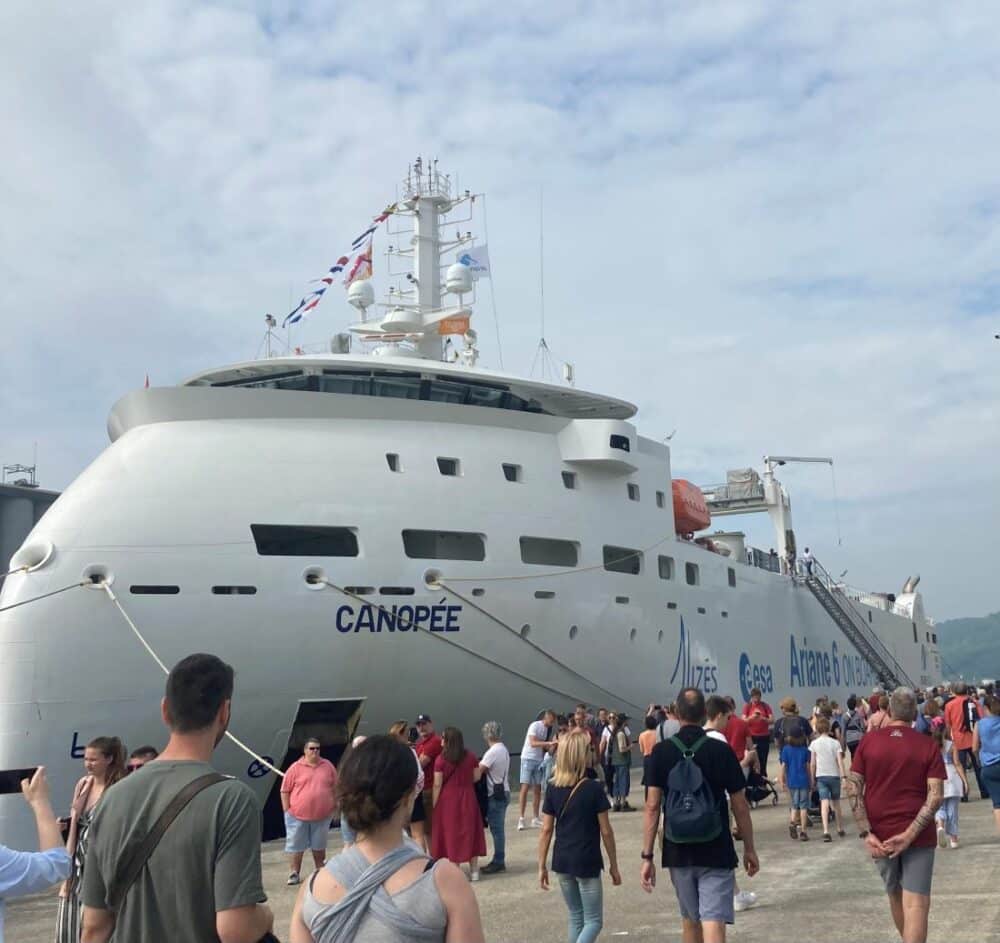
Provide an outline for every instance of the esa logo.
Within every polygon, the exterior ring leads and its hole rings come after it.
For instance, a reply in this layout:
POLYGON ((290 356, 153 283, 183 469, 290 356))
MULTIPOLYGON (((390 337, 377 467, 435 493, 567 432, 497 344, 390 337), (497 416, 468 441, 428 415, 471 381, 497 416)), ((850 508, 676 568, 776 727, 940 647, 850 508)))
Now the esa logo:
POLYGON ((680 637, 677 658, 669 684, 677 683, 679 687, 693 687, 701 689, 705 694, 718 692, 718 664, 709 657, 700 657, 692 664, 692 640, 686 629, 683 618, 680 620, 680 637))
POLYGON ((773 673, 770 665, 760 664, 752 664, 748 655, 745 651, 740 657, 738 671, 741 691, 744 701, 749 701, 751 689, 756 687, 760 689, 762 694, 773 693, 773 673))

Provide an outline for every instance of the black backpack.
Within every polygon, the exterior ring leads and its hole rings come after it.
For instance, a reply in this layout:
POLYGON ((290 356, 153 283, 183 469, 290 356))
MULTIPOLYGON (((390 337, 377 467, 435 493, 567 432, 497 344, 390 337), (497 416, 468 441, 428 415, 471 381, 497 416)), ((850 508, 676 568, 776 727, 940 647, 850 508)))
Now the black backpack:
POLYGON ((966 697, 962 705, 962 717, 961 728, 963 731, 971 733, 974 729, 979 719, 978 707, 975 701, 971 698, 966 697))
POLYGON ((669 739, 680 752, 681 758, 669 773, 663 803, 665 822, 664 838, 677 844, 695 844, 708 842, 718 837, 723 829, 722 815, 711 786, 705 779, 701 769, 694 761, 695 754, 708 740, 707 736, 702 736, 689 748, 675 735, 669 739))

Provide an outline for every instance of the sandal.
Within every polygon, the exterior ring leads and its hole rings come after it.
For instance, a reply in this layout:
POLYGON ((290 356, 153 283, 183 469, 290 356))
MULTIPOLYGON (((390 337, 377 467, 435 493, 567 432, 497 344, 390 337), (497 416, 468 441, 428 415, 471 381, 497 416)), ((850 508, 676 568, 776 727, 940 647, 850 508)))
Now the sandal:
POLYGON ((808 841, 809 837, 806 831, 802 830, 800 833, 799 838, 800 841, 808 841))

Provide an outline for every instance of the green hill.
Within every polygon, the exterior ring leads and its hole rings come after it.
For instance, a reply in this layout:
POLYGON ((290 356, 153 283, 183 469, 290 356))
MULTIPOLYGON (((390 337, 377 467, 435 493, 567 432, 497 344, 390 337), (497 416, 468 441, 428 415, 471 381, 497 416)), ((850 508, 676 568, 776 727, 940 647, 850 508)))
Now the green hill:
POLYGON ((1000 678, 1000 611, 986 616, 954 619, 938 623, 936 628, 940 650, 949 667, 969 680, 987 678, 1000 678))

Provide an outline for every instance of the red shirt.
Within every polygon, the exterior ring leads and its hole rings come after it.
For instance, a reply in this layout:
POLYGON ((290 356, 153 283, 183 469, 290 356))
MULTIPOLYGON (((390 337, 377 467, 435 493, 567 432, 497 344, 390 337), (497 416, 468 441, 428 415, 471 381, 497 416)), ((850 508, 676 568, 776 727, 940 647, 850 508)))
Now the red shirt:
POLYGON ((280 791, 289 795, 289 807, 292 814, 297 820, 312 822, 321 820, 331 817, 335 806, 333 795, 337 780, 337 773, 332 763, 322 757, 314 767, 303 757, 298 760, 287 770, 283 779, 280 791))
POLYGON ((873 713, 879 711, 879 704, 881 696, 882 695, 874 694, 868 698, 868 702, 870 710, 873 713))
POLYGON ((770 706, 761 700, 757 703, 749 702, 745 705, 742 713, 743 719, 747 722, 751 737, 762 737, 770 735, 771 723, 773 716, 773 712, 770 706), (753 717, 755 712, 759 712, 759 716, 753 717))
MULTIPOLYGON (((945 724, 951 729, 951 738, 958 750, 972 749, 973 737, 972 732, 963 729, 964 704, 969 698, 964 696, 951 698, 944 706, 944 714, 945 724)), ((976 708, 980 718, 983 713, 976 703, 976 708)))
POLYGON ((736 754, 738 760, 743 761, 746 753, 746 741, 750 734, 748 723, 734 714, 729 717, 724 733, 726 740, 736 754))
MULTIPOLYGON (((430 757, 430 762, 422 765, 425 772, 433 774, 436 760, 442 754, 443 746, 441 737, 437 733, 432 733, 427 737, 416 741, 413 748, 419 758, 426 756, 430 757)), ((433 775, 427 775, 425 779, 425 790, 429 792, 432 787, 433 775)))
MULTIPOLYGON (((872 829, 877 838, 884 840, 903 832, 909 827, 927 799, 927 779, 947 780, 947 774, 939 747, 933 739, 917 732, 908 726, 892 725, 869 733, 862 739, 853 759, 851 769, 865 777, 864 799, 872 829)), ((913 843, 913 847, 933 847, 936 841, 935 826, 933 819, 913 843)))

